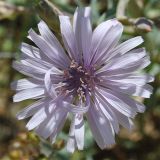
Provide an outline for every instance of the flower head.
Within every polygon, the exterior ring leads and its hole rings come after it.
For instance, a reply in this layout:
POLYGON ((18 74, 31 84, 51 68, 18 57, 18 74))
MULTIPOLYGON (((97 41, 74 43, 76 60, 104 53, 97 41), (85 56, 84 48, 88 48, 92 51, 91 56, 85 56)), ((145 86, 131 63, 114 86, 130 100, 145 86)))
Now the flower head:
POLYGON ((31 29, 28 37, 35 43, 36 47, 23 43, 21 47, 22 55, 21 60, 14 62, 13 67, 20 72, 30 77, 12 83, 12 88, 18 91, 14 97, 14 101, 17 102, 28 99, 39 99, 38 101, 19 112, 17 116, 20 119, 31 117, 27 125, 28 130, 34 130, 40 136, 44 138, 49 138, 53 144, 57 136, 63 127, 68 115, 72 114, 72 119, 67 146, 68 151, 73 152, 76 148, 83 149, 84 143, 84 115, 85 115, 98 146, 102 149, 115 143, 115 135, 119 130, 119 124, 130 130, 133 125, 132 120, 138 112, 144 112, 145 106, 131 98, 131 96, 137 96, 149 98, 152 91, 152 87, 146 83, 153 81, 153 77, 149 75, 137 72, 150 64, 149 57, 144 48, 135 48, 143 42, 142 37, 135 37, 120 44, 118 43, 123 30, 122 24, 115 19, 108 20, 98 25, 93 32, 90 20, 90 8, 77 8, 74 15, 72 27, 69 17, 65 16, 59 16, 61 33, 65 50, 48 27, 45 22, 41 21, 38 25, 40 36, 31 29))

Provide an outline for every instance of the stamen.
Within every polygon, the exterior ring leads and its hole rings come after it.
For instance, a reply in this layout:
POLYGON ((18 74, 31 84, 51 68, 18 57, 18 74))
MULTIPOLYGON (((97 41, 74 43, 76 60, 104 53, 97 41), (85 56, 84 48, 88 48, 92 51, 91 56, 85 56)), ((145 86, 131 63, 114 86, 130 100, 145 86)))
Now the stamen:
POLYGON ((78 63, 73 60, 71 62, 70 68, 77 68, 78 67, 78 63))
POLYGON ((65 83, 64 90, 66 90, 66 93, 70 93, 77 94, 78 98, 84 101, 86 101, 86 91, 91 91, 92 85, 94 80, 94 76, 90 73, 88 73, 88 71, 80 65, 78 65, 78 63, 73 60, 72 60, 69 68, 68 69, 64 71, 64 79, 63 83, 65 83))
POLYGON ((80 78, 80 82, 83 84, 84 84, 84 80, 83 82, 82 78, 80 78))

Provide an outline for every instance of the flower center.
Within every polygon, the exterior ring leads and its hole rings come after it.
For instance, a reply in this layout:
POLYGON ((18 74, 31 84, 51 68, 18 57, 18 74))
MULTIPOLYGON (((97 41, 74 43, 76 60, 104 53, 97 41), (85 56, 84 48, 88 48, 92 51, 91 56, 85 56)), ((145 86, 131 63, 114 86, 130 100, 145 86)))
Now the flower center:
POLYGON ((65 87, 64 85, 66 91, 71 92, 78 95, 79 97, 84 98, 85 98, 86 94, 86 92, 91 90, 91 87, 93 82, 92 82, 93 80, 91 74, 87 72, 88 71, 81 66, 76 63, 77 62, 72 61, 70 66, 69 69, 65 70, 64 73, 64 79, 63 83, 65 83, 65 87))

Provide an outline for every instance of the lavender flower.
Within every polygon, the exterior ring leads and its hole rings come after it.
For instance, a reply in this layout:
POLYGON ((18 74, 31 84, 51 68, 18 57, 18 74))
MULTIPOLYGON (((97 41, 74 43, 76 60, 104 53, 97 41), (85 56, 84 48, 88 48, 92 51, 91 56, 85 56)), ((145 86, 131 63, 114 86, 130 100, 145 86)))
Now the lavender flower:
POLYGON ((123 29, 122 24, 115 19, 108 20, 98 25, 93 32, 90 20, 90 7, 78 8, 75 12, 73 20, 73 27, 68 16, 59 16, 61 33, 65 50, 63 48, 46 24, 42 20, 38 25, 40 36, 31 29, 28 37, 34 42, 37 48, 22 42, 21 50, 23 54, 20 61, 14 62, 13 67, 20 72, 31 78, 22 79, 12 83, 12 88, 18 92, 14 95, 14 102, 17 102, 28 99, 39 99, 38 101, 19 112, 17 118, 21 120, 32 116, 27 125, 28 130, 33 130, 40 136, 44 138, 49 138, 53 144, 57 136, 63 127, 68 115, 72 115, 72 119, 67 146, 67 150, 72 152, 77 148, 82 151, 84 144, 84 114, 86 117, 93 135, 99 147, 103 149, 115 143, 115 134, 119 132, 119 124, 130 130, 133 126, 132 120, 138 112, 144 112, 145 106, 131 98, 131 96, 138 96, 146 98, 150 97, 152 91, 152 87, 146 83, 153 81, 153 77, 149 75, 137 72, 150 64, 149 58, 144 48, 134 49, 143 42, 143 39, 139 36, 126 41, 120 44, 118 42, 121 36, 123 29))

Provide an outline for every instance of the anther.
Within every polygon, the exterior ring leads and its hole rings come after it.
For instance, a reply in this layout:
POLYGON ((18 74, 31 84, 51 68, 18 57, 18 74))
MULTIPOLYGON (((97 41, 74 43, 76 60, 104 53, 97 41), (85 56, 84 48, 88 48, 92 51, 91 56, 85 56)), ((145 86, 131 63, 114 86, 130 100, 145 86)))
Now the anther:
POLYGON ((80 78, 80 82, 83 84, 84 84, 84 80, 83 82, 82 78, 80 78))

